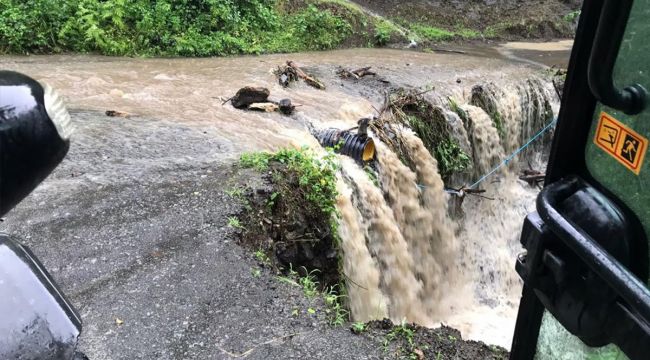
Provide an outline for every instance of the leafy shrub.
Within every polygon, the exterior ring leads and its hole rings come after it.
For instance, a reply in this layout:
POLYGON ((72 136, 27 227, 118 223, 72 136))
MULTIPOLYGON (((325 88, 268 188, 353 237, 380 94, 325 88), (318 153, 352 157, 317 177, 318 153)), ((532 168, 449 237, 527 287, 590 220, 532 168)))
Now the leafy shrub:
POLYGON ((96 52, 109 55, 181 56, 205 56, 255 53, 277 51, 318 50, 334 48, 352 34, 352 28, 348 22, 326 10, 320 10, 312 5, 296 14, 279 14, 275 0, 85 0, 0 0, 0 53, 53 53, 66 51, 83 52, 96 52))
POLYGON ((379 46, 383 46, 389 43, 391 39, 391 35, 394 29, 392 25, 386 22, 381 22, 377 24, 376 23, 374 39, 375 40, 375 44, 379 46))
POLYGON ((290 31, 294 37, 301 41, 305 49, 312 50, 319 50, 330 49, 336 47, 352 33, 351 25, 343 19, 334 15, 328 10, 321 10, 311 4, 307 9, 297 14, 290 22, 290 31))

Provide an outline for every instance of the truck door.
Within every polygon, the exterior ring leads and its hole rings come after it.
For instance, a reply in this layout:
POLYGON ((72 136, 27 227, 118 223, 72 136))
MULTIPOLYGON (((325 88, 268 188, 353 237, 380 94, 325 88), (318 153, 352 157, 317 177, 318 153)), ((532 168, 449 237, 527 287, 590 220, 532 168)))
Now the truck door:
POLYGON ((650 135, 650 111, 648 90, 650 86, 650 0, 585 0, 568 71, 559 118, 546 176, 546 183, 537 200, 537 211, 529 215, 524 222, 521 241, 526 250, 517 258, 516 269, 525 282, 511 352, 512 359, 650 359, 650 293, 649 289, 650 171, 648 150, 650 135))

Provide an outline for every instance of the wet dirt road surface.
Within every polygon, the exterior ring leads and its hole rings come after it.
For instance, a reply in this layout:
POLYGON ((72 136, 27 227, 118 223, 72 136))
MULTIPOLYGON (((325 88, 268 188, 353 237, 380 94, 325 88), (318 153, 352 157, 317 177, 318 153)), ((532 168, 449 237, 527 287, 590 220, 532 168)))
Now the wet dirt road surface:
POLYGON ((75 56, 0 58, 0 68, 21 71, 50 83, 67 98, 76 130, 69 155, 48 179, 0 223, 0 231, 7 232, 30 247, 55 278, 85 321, 79 349, 93 359, 223 359, 243 357, 254 359, 369 359, 385 357, 380 342, 353 335, 346 328, 332 328, 324 321, 323 306, 316 300, 306 300, 300 289, 278 281, 268 269, 258 277, 251 272, 259 267, 251 254, 237 245, 237 229, 228 226, 228 219, 241 211, 240 204, 226 193, 230 188, 251 182, 254 189, 260 175, 235 173, 233 163, 242 151, 265 149, 308 141, 304 126, 306 120, 332 125, 353 123, 354 119, 367 114, 381 99, 381 87, 373 83, 358 87, 335 78, 336 65, 374 66, 391 85, 434 86, 464 93, 477 80, 498 79, 541 70, 532 66, 509 60, 448 54, 428 54, 390 50, 348 50, 324 53, 199 60, 146 60, 75 56), (286 119, 277 114, 244 113, 220 104, 240 87, 251 83, 270 87, 273 97, 288 97, 303 105, 298 114, 286 119), (290 57, 308 66, 328 84, 330 90, 323 92, 302 86, 286 90, 276 85, 270 70, 290 57), (128 118, 108 118, 102 112, 111 108, 136 114, 128 118))

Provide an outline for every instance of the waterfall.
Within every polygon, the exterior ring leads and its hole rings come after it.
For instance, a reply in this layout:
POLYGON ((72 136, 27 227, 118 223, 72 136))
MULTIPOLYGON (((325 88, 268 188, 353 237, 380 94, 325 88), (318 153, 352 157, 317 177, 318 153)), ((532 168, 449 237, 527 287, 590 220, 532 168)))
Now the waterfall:
MULTIPOLYGON (((387 317, 397 323, 405 321, 431 326, 443 323, 456 327, 467 337, 509 347, 511 340, 522 283, 514 271, 514 260, 521 249, 518 241, 521 225, 525 215, 533 210, 537 190, 517 179, 518 167, 526 165, 531 157, 540 158, 539 154, 549 145, 550 134, 478 186, 485 191, 485 197, 467 196, 461 200, 462 215, 458 219, 450 217, 449 199, 435 159, 416 135, 409 129, 402 129, 401 134, 408 165, 377 138, 376 169, 379 182, 375 184, 365 171, 350 159, 341 157, 342 177, 339 186, 340 232, 344 257, 344 268, 352 317, 356 322, 387 317)), ((455 109, 446 108, 443 101, 437 101, 450 127, 450 134, 472 158, 471 170, 449 179, 459 187, 482 176, 501 163, 504 158, 547 124, 556 109, 553 96, 544 82, 538 79, 528 80, 499 89, 493 84, 482 85, 480 92, 474 90, 470 104, 464 104, 455 109)))

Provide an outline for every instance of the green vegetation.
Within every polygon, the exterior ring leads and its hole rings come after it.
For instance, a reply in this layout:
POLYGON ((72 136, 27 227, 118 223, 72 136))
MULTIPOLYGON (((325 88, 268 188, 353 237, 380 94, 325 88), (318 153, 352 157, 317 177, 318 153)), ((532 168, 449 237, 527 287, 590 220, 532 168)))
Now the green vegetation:
POLYGON ((267 254, 261 249, 257 249, 259 250, 255 251, 254 255, 257 261, 264 265, 270 265, 271 263, 271 261, 267 254))
MULTIPOLYGON (((309 299, 313 299, 321 295, 325 303, 326 307, 325 313, 327 314, 329 324, 332 326, 342 326, 349 318, 349 311, 344 307, 343 300, 346 296, 341 294, 337 285, 325 288, 322 292, 319 289, 319 283, 316 279, 315 273, 318 271, 314 270, 308 273, 306 267, 301 269, 307 274, 302 276, 290 266, 287 276, 278 276, 278 280, 284 283, 301 288, 305 296, 309 299)), ((314 315, 317 311, 312 308, 308 308, 307 312, 314 315)), ((298 310, 294 310, 291 315, 298 316, 298 310)))
POLYGON ((291 2, 294 6, 289 6, 282 0, 221 1, 217 0, 0 0, 0 53, 30 53, 93 52, 109 55, 154 56, 218 56, 236 54, 251 54, 331 49, 339 47, 346 41, 361 38, 368 44, 385 45, 397 31, 389 22, 364 13, 354 4, 345 0, 304 0, 291 2), (376 29, 372 35, 367 33, 367 28, 376 29))
POLYGON ((409 27, 412 32, 415 36, 416 40, 422 41, 422 40, 434 42, 442 42, 457 39, 475 39, 480 38, 484 35, 481 32, 467 28, 461 27, 451 30, 440 28, 422 24, 410 24, 409 27))
POLYGON ((419 357, 415 352, 417 348, 415 341, 415 330, 410 326, 404 322, 401 324, 393 327, 393 328, 386 336, 383 343, 384 351, 387 351, 390 343, 394 341, 398 341, 406 344, 406 349, 404 349, 400 346, 398 349, 398 353, 406 352, 406 358, 411 359, 418 359, 419 357))
POLYGON ((243 199, 244 193, 244 189, 236 186, 226 190, 225 193, 231 197, 237 199, 243 199))
POLYGON ((563 20, 567 22, 572 23, 581 15, 581 10, 575 10, 577 11, 573 11, 567 14, 563 17, 563 20))
POLYGON ((458 115, 462 121, 464 125, 466 125, 468 120, 468 116, 465 110, 460 107, 453 98, 449 97, 448 100, 450 110, 458 115))
POLYGON ((393 24, 386 21, 382 21, 377 24, 375 28, 374 39, 375 44, 381 46, 388 44, 391 40, 391 35, 397 31, 393 24))
MULTIPOLYGON (((244 153, 240 158, 240 165, 245 168, 254 168, 260 171, 267 170, 271 161, 285 165, 287 169, 298 176, 299 194, 303 195, 308 211, 315 211, 330 219, 332 234, 336 234, 338 228, 336 204, 337 189, 336 189, 338 164, 334 153, 330 152, 322 158, 318 158, 314 152, 306 146, 300 149, 282 149, 275 153, 260 152, 256 153, 244 153)), ((281 192, 273 198, 273 202, 277 196, 282 196, 281 192)), ((292 191, 296 189, 286 189, 292 191)))
POLYGON ((271 153, 263 152, 255 152, 253 153, 243 153, 240 157, 240 165, 244 168, 252 168, 259 171, 263 171, 268 168, 269 162, 273 155, 271 153))
POLYGON ((416 34, 420 37, 420 39, 436 42, 452 40, 456 36, 453 32, 443 29, 420 24, 412 24, 410 28, 416 34))
POLYGON ((470 158, 460 147, 457 140, 451 138, 447 138, 435 146, 434 153, 435 158, 438 159, 438 166, 443 177, 446 177, 454 173, 462 172, 470 166, 471 162, 470 158))
POLYGON ((351 328, 352 332, 356 334, 360 334, 366 331, 367 326, 365 323, 361 322, 354 322, 353 324, 352 322, 351 328))
POLYGON ((326 288, 323 294, 324 299, 327 307, 326 314, 328 314, 329 320, 330 325, 335 326, 341 326, 349 320, 349 311, 345 308, 343 304, 343 300, 346 296, 339 288, 339 284, 331 287, 326 288))
POLYGON ((380 187, 380 184, 377 173, 371 166, 366 165, 363 169, 364 171, 375 186, 380 187))
POLYGON ((244 228, 241 224, 239 219, 236 217, 229 217, 228 220, 228 226, 239 229, 244 229, 244 228))
MULTIPOLYGON (((471 159, 461 148, 459 143, 452 135, 451 128, 447 121, 443 108, 434 105, 423 97, 423 92, 409 91, 400 88, 390 95, 389 109, 391 114, 373 125, 373 131, 399 155, 401 160, 408 166, 413 168, 405 147, 398 138, 384 133, 387 125, 390 129, 390 123, 396 123, 410 127, 421 140, 426 148, 437 159, 439 172, 444 180, 448 179, 452 174, 464 171, 471 165, 471 159)), ((456 110, 460 109, 456 104, 456 110)))

